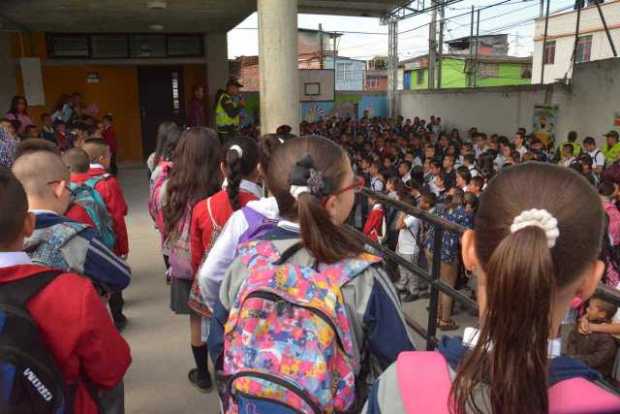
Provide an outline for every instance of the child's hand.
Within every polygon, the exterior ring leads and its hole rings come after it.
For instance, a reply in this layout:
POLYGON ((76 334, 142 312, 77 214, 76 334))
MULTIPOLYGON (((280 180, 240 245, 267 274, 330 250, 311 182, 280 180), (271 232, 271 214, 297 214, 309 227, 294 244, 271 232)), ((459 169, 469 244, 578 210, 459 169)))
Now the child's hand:
POLYGON ((584 335, 588 335, 592 333, 591 328, 589 322, 586 318, 587 317, 582 317, 579 322, 578 330, 580 334, 584 335))

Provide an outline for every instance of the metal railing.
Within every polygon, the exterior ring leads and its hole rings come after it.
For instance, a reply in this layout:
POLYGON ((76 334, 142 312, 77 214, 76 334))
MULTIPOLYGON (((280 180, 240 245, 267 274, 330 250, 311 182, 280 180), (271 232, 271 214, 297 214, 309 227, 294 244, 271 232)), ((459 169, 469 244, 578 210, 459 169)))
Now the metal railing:
MULTIPOLYGON (((427 282, 430 288, 428 315, 428 320, 425 327, 406 314, 404 318, 411 329, 426 340, 426 350, 432 350, 438 345, 437 332, 437 315, 439 296, 440 292, 449 296, 474 312, 478 311, 478 304, 468 296, 451 286, 440 280, 440 255, 444 232, 448 231, 462 234, 466 228, 403 202, 390 198, 383 194, 374 192, 368 189, 363 189, 359 192, 366 197, 371 197, 379 201, 386 207, 391 207, 412 216, 419 218, 426 224, 434 226, 432 257, 429 270, 408 261, 384 245, 372 241, 360 231, 352 228, 351 229, 368 244, 381 253, 385 259, 394 263, 410 271, 415 276, 427 282)), ((601 284, 596 289, 596 295, 620 308, 620 291, 601 284)), ((422 250, 419 254, 426 254, 422 250)))

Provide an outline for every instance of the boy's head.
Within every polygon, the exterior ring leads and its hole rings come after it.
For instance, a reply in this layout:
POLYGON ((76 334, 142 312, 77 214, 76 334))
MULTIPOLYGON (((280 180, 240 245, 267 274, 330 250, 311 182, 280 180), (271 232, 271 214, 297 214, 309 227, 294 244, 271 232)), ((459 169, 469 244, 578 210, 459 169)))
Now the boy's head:
POLYGON ((567 138, 568 142, 573 143, 577 141, 578 135, 576 131, 570 131, 568 134, 567 138))
POLYGON ((60 120, 56 120, 55 122, 54 120, 53 126, 56 132, 64 134, 66 131, 66 125, 64 121, 60 120))
POLYGON ((420 208, 423 210, 427 211, 431 209, 435 206, 436 202, 436 195, 430 192, 423 192, 420 201, 420 208))
POLYGON ((469 166, 473 166, 475 163, 475 155, 472 153, 468 154, 467 154, 463 157, 463 161, 464 165, 469 166))
POLYGON ((589 304, 586 311, 587 319, 590 321, 610 321, 617 311, 619 309, 614 305, 599 298, 595 297, 589 301, 589 304))
POLYGON ((52 118, 50 114, 48 113, 43 113, 41 116, 41 121, 44 126, 46 126, 51 127, 53 124, 52 118))
POLYGON ((402 161, 399 166, 398 171, 400 177, 403 177, 409 173, 411 169, 411 162, 410 162, 406 160, 404 161, 402 161))
POLYGON ((32 152, 28 152, 17 158, 13 165, 12 170, 16 177, 22 184, 27 195, 30 208, 51 210, 61 215, 65 213, 71 201, 71 193, 68 188, 69 180, 69 173, 63 162, 59 155, 49 151, 36 151, 32 152))
POLYGON ((34 139, 28 139, 23 141, 18 144, 16 149, 15 158, 18 158, 26 154, 35 152, 44 151, 50 152, 57 155, 60 155, 60 151, 59 151, 57 146, 51 142, 43 139, 36 138, 34 139))
POLYGON ((457 187, 462 189, 463 188, 467 186, 471 180, 471 173, 468 167, 462 166, 457 169, 456 174, 456 183, 457 187))
POLYGON ((0 233, 0 251, 6 252, 23 250, 23 240, 32 234, 35 224, 34 216, 28 212, 28 203, 26 194, 22 185, 9 169, 0 167, 0 226, 2 230, 0 233))
POLYGON ((484 185, 484 180, 481 176, 471 177, 470 183, 468 187, 469 191, 475 194, 479 194, 481 191, 484 185))
POLYGON ((430 173, 434 176, 439 176, 442 172, 442 165, 441 161, 434 159, 436 160, 431 160, 430 165, 430 173))
POLYGON ((586 137, 583 141, 584 148, 587 152, 591 152, 595 150, 596 148, 596 143, 593 137, 586 137))
POLYGON ((71 173, 87 173, 89 169, 90 165, 90 161, 89 156, 83 149, 79 148, 72 148, 64 153, 62 157, 63 161, 71 173))
POLYGON ((82 149, 88 154, 90 163, 95 163, 100 164, 106 169, 110 168, 111 158, 111 154, 110 149, 107 143, 102 139, 89 139, 83 144, 82 149))
POLYGON ((2 118, 4 119, 0 119, 0 128, 4 129, 10 137, 15 137, 16 133, 16 129, 14 128, 13 124, 10 119, 2 118))
POLYGON ((619 135, 617 131, 613 130, 608 132, 605 136, 607 140, 607 144, 610 148, 611 147, 615 145, 619 142, 619 135))
POLYGON ((446 155, 445 154, 443 161, 443 168, 447 171, 451 171, 453 168, 455 163, 455 159, 454 155, 448 155, 450 154, 446 155))
POLYGON ((562 156, 566 158, 568 158, 572 156, 573 154, 573 148, 572 144, 564 144, 562 147, 562 156))
POLYGON ((381 168, 381 164, 380 162, 375 160, 375 161, 372 162, 369 168, 369 173, 373 176, 374 176, 378 175, 381 168))

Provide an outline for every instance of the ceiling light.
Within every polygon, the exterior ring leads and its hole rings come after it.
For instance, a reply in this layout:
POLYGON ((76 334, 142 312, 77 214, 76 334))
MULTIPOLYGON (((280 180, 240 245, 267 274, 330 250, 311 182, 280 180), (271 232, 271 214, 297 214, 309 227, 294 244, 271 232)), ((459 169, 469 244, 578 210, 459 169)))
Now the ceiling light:
POLYGON ((164 28, 164 26, 160 24, 153 24, 149 26, 149 29, 153 31, 162 31, 164 28))
POLYGON ((149 1, 147 4, 147 8, 154 10, 162 10, 167 8, 167 2, 162 0, 157 0, 155 1, 149 1))

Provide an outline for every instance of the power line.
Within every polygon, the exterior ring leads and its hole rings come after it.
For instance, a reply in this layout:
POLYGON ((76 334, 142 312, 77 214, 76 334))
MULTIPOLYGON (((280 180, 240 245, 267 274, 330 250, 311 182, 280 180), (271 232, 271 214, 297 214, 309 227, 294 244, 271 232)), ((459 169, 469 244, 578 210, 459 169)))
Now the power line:
MULTIPOLYGON (((335 31, 323 30, 324 33, 329 34, 335 33, 340 34, 355 34, 378 35, 388 35, 388 33, 380 32, 376 32, 354 31, 349 31, 337 30, 335 31)), ((238 27, 231 30, 258 30, 258 27, 238 27)), ((310 29, 300 28, 298 29, 307 30, 313 30, 315 29, 310 29)))

